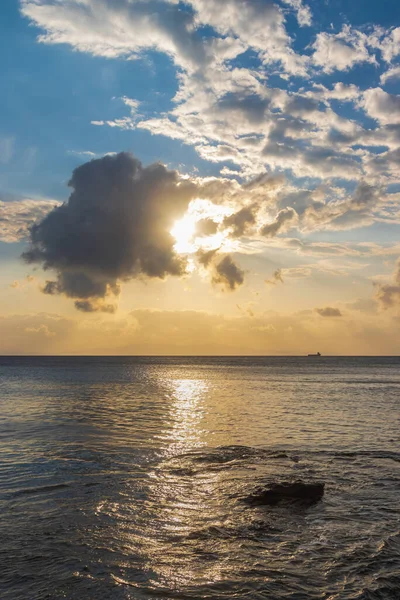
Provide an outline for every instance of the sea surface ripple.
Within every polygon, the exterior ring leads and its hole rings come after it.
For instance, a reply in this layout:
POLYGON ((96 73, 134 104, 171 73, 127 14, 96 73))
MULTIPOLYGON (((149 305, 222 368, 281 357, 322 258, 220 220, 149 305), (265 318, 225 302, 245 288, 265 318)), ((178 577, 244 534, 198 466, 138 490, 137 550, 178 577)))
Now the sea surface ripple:
POLYGON ((392 358, 106 358, 76 358, 0 357, 0 596, 2 600, 82 599, 153 599, 400 600, 400 358, 392 358), (308 508, 293 505, 249 508, 242 500, 259 485, 296 479, 326 482, 324 501, 308 508))

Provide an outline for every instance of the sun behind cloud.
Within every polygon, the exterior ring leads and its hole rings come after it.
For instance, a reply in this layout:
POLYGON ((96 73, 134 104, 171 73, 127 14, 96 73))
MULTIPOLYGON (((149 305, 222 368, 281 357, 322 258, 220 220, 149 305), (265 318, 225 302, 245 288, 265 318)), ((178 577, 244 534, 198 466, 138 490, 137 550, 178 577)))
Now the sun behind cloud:
POLYGON ((219 249, 224 252, 229 252, 234 250, 234 244, 230 238, 227 228, 223 228, 223 223, 226 218, 233 214, 233 208, 213 203, 208 200, 198 198, 191 201, 185 215, 180 219, 176 221, 170 232, 175 239, 174 251, 179 254, 192 254, 200 250, 207 250, 219 249), (209 227, 203 227, 206 223, 209 227))
POLYGON ((188 254, 193 253, 196 249, 193 241, 196 231, 196 219, 195 215, 187 213, 182 219, 176 221, 173 228, 170 232, 173 237, 175 238, 176 242, 173 249, 179 254, 188 254))

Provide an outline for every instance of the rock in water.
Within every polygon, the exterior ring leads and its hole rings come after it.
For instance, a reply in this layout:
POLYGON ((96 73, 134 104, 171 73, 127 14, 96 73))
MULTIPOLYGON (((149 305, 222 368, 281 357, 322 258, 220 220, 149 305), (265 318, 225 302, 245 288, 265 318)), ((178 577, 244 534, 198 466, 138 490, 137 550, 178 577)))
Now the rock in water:
POLYGON ((297 481, 292 483, 286 482, 273 484, 267 488, 258 488, 254 493, 247 497, 244 501, 251 506, 263 506, 261 505, 273 506, 281 502, 295 502, 304 505, 311 505, 321 500, 323 496, 325 484, 320 482, 314 483, 305 483, 301 481, 297 481))

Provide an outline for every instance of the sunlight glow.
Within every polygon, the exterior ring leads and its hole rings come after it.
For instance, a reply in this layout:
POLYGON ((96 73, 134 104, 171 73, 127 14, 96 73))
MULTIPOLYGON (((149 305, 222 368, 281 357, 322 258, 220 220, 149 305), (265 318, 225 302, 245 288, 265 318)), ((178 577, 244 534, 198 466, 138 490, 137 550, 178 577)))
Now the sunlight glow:
POLYGON ((177 253, 182 254, 189 254, 195 252, 196 248, 193 242, 196 228, 196 216, 187 213, 181 220, 176 221, 173 228, 170 233, 172 234, 176 241, 174 248, 177 253))
POLYGON ((226 216, 229 216, 233 212, 232 208, 214 204, 208 200, 196 199, 191 202, 185 215, 183 218, 175 222, 174 226, 170 232, 176 241, 174 248, 177 253, 182 254, 191 254, 200 249, 208 250, 220 248, 224 251, 232 250, 232 244, 228 237, 227 233, 223 230, 208 236, 200 236, 196 235, 196 226, 198 222, 204 219, 211 219, 216 223, 220 225, 226 216))

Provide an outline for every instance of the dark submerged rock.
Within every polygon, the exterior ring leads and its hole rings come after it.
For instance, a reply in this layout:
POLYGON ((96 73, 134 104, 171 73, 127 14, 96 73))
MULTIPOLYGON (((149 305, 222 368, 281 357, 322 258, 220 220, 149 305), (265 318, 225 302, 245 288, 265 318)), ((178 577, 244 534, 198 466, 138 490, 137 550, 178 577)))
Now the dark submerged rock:
POLYGON ((321 500, 324 494, 324 490, 325 484, 320 482, 312 483, 305 483, 301 481, 291 482, 286 482, 273 484, 266 488, 257 488, 254 493, 243 500, 251 506, 274 506, 279 503, 284 502, 293 502, 304 505, 311 505, 321 500))

